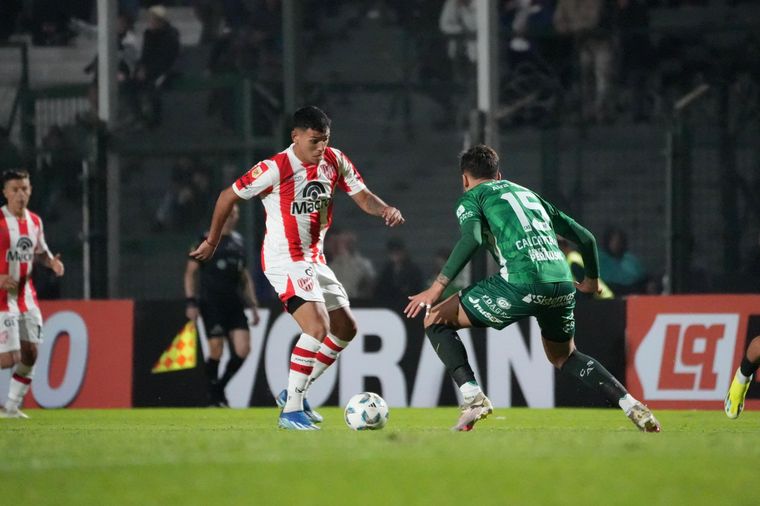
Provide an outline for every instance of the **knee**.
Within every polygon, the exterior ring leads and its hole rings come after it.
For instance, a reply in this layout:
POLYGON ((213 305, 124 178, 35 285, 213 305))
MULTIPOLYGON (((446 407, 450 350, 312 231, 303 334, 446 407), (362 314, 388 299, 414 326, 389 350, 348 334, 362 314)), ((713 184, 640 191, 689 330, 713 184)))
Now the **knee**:
POLYGON ((247 342, 241 342, 235 343, 234 350, 235 354, 239 357, 243 359, 249 355, 250 351, 250 343, 246 341, 247 342))
POLYGON ((556 369, 560 370, 565 364, 575 349, 567 349, 569 350, 555 351, 551 354, 547 354, 548 359, 556 369))
POLYGON ((345 322, 336 327, 331 327, 331 331, 335 336, 344 341, 350 341, 356 336, 357 332, 357 326, 356 321, 352 319, 345 322))
POLYGON ((303 328, 303 331, 307 334, 313 336, 321 341, 330 331, 330 327, 329 322, 327 318, 319 318, 310 323, 303 328))
POLYGON ((220 360, 223 350, 223 339, 219 338, 211 338, 213 339, 208 339, 208 343, 209 347, 208 351, 209 355, 209 358, 216 360, 220 360))

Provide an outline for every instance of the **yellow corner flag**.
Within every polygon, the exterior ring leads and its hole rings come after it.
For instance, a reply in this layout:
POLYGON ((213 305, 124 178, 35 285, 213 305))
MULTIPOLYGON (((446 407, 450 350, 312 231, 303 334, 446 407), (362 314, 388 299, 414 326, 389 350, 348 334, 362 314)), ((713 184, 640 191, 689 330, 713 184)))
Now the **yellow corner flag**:
POLYGON ((194 321, 188 321, 184 326, 180 332, 176 335, 171 344, 162 354, 152 369, 152 374, 175 371, 194 368, 197 362, 197 330, 194 321))

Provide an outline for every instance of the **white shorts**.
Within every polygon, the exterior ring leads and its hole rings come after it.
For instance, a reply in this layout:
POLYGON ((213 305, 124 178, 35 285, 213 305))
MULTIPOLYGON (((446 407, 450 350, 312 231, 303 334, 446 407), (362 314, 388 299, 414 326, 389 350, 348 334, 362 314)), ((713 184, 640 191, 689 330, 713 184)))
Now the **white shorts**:
POLYGON ((0 312, 0 353, 6 353, 20 350, 18 315, 16 314, 5 312, 0 312))
POLYGON ((36 344, 42 343, 42 331, 43 321, 41 312, 39 308, 32 308, 18 317, 19 325, 18 329, 20 340, 36 344))
POLYGON ((333 272, 327 265, 323 264, 304 261, 299 261, 277 266, 267 265, 264 273, 284 304, 290 297, 297 296, 306 301, 323 302, 328 312, 343 307, 349 306, 349 300, 343 285, 338 281, 333 272))

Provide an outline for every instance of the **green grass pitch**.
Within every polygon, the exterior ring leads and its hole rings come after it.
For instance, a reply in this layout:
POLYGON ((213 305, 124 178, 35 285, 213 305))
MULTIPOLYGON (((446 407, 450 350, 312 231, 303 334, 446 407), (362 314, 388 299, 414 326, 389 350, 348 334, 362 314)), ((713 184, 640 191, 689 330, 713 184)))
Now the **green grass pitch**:
POLYGON ((277 411, 273 408, 244 409, 29 410, 30 420, 0 420, 0 489, 4 504, 55 505, 211 505, 215 504, 286 505, 549 505, 755 505, 759 502, 757 487, 760 477, 760 412, 745 412, 738 420, 728 420, 721 411, 657 411, 664 430, 659 434, 640 434, 618 409, 500 409, 469 433, 449 432, 459 412, 453 408, 392 409, 388 427, 376 432, 352 432, 344 425, 341 409, 321 408, 325 421, 320 432, 287 432, 276 428, 277 411))

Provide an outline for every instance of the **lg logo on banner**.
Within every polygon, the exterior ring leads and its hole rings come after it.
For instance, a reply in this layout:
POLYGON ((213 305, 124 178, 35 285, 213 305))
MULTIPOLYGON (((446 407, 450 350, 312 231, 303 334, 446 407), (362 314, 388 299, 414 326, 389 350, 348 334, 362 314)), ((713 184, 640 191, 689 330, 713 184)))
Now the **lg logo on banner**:
POLYGON ((659 314, 636 351, 635 365, 646 399, 651 400, 722 400, 730 383, 732 372, 732 364, 737 343, 738 314, 659 314))

